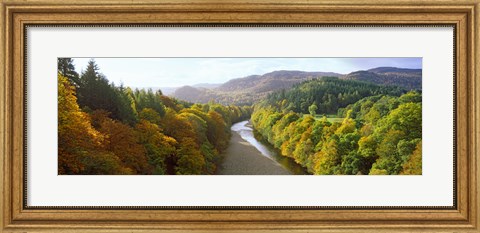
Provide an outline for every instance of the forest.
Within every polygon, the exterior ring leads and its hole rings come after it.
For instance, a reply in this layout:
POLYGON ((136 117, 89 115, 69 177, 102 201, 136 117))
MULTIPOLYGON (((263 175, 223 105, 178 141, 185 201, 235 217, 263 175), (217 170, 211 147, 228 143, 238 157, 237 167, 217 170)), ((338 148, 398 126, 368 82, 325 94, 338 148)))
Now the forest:
POLYGON ((296 85, 291 89, 273 93, 264 100, 256 104, 251 119, 255 130, 284 156, 290 157, 307 169, 309 173, 321 175, 371 175, 422 174, 422 98, 420 90, 407 91, 397 87, 380 86, 373 84, 357 81, 343 80, 333 77, 324 77, 296 85), (335 114, 341 121, 330 121, 331 114, 335 114))
MULTIPOLYGON (((122 174, 153 175, 196 175, 217 174, 231 141, 233 124, 241 121, 247 128, 247 120, 251 122, 252 135, 271 147, 280 158, 287 159, 310 175, 422 175, 422 107, 421 70, 382 67, 365 71, 352 72, 346 76, 334 73, 287 71, 277 71, 266 74, 231 80, 209 92, 224 93, 218 99, 208 96, 204 98, 196 88, 180 87, 191 100, 168 96, 148 88, 133 88, 110 82, 93 59, 89 61, 85 69, 77 74, 72 58, 58 58, 58 174, 118 175, 122 174)), ((246 152, 237 152, 243 157, 246 152)))
POLYGON ((81 74, 76 73, 72 58, 58 58, 58 174, 113 174, 214 174, 222 153, 228 145, 232 123, 248 119, 253 109, 248 106, 221 105, 214 102, 203 104, 193 104, 165 96, 162 92, 142 89, 134 89, 110 83, 93 59, 81 74))

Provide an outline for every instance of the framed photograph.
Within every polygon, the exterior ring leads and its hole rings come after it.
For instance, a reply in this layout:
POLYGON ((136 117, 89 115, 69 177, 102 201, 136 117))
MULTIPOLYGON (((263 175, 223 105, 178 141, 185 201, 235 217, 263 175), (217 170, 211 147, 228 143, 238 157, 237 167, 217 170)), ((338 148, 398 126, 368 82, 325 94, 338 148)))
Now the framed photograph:
POLYGON ((456 1, 384 2, 354 0, 336 3, 321 0, 260 2, 248 1, 215 2, 211 1, 90 1, 66 2, 13 0, 1 3, 2 20, 1 95, 1 183, 2 231, 90 231, 94 232, 169 231, 366 231, 379 230, 400 232, 413 231, 478 232, 478 118, 479 0, 456 1))

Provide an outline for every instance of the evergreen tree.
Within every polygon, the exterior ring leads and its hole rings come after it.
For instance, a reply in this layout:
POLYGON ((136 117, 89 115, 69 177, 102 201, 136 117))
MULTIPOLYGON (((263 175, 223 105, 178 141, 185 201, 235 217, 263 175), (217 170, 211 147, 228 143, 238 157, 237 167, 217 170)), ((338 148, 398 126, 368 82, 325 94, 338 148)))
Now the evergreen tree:
POLYGON ((78 88, 80 83, 79 76, 79 75, 75 70, 75 69, 72 58, 58 58, 57 61, 57 65, 58 71, 62 76, 67 78, 70 82, 73 85, 78 88))

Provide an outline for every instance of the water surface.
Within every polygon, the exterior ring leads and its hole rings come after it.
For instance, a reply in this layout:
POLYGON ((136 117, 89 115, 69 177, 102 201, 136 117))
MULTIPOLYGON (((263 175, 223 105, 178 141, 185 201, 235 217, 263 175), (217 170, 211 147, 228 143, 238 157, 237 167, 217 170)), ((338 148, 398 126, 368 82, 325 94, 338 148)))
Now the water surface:
POLYGON ((293 161, 293 159, 281 155, 277 149, 273 148, 268 142, 262 141, 261 137, 255 134, 253 129, 249 123, 249 121, 243 121, 232 125, 231 130, 238 133, 241 137, 243 139, 253 146, 259 151, 261 155, 266 157, 270 159, 287 170, 291 173, 296 175, 307 174, 304 168, 298 164, 293 161))

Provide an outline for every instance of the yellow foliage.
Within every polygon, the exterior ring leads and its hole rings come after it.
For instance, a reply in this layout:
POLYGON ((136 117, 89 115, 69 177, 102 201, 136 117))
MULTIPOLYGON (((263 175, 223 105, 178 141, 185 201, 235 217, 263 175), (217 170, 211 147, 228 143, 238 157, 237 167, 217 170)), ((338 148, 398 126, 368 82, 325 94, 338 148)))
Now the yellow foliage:
POLYGON ((369 175, 389 175, 387 171, 384 169, 378 169, 372 168, 369 173, 369 175))
POLYGON ((356 129, 355 121, 353 119, 349 118, 345 118, 340 126, 336 129, 335 134, 340 135, 351 133, 355 131, 356 129))
POLYGON ((416 145, 416 149, 413 152, 409 159, 403 166, 403 170, 400 174, 409 175, 421 175, 422 173, 422 143, 421 141, 416 145))
POLYGON ((80 161, 84 154, 88 154, 99 147, 103 138, 101 134, 92 127, 89 116, 85 113, 81 111, 77 103, 77 99, 75 95, 75 89, 66 78, 59 74, 58 75, 58 161, 59 174, 72 174, 81 173, 85 168, 84 164, 80 161))

